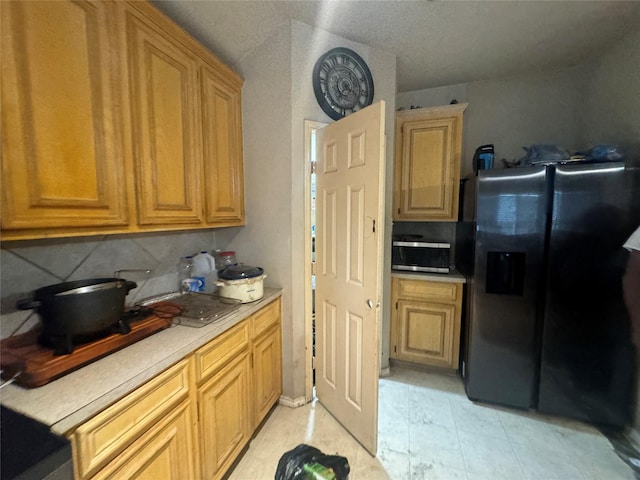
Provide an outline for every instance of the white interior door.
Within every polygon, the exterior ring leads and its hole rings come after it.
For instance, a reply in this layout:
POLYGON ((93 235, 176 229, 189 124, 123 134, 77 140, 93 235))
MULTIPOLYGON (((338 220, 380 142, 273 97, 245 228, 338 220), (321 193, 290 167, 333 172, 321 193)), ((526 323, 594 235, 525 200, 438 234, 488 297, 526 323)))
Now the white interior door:
POLYGON ((384 116, 385 104, 381 101, 349 116, 318 131, 316 145, 316 385, 318 399, 332 414, 372 455, 376 455, 377 441, 378 376, 379 370, 379 335, 381 318, 384 205, 384 116))

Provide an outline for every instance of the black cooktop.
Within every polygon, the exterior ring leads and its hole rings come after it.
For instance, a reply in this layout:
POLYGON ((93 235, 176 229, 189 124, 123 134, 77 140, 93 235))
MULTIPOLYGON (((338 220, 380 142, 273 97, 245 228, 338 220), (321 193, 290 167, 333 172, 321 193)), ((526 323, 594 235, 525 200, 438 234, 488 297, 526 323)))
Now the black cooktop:
POLYGON ((65 438, 53 434, 46 425, 0 405, 0 440, 1 448, 0 479, 5 480, 18 479, 25 480, 40 480, 69 462, 69 471, 73 472, 70 466, 71 454, 70 442, 65 438))

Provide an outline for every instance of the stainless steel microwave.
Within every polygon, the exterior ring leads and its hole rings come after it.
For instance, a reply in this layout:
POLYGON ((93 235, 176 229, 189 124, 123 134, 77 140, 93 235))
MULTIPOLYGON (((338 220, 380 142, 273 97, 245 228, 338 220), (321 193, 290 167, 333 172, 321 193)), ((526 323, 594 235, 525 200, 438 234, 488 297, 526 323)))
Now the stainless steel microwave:
POLYGON ((420 241, 411 241, 395 240, 392 244, 392 269, 400 271, 428 272, 437 273, 448 273, 450 270, 450 253, 451 245, 447 243, 420 241))

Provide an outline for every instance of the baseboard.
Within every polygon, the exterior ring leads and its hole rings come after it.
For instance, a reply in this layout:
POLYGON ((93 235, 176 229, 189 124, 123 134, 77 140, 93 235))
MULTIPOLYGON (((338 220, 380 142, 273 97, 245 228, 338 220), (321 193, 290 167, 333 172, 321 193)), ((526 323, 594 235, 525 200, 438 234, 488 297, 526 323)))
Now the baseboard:
POLYGON ((292 408, 296 408, 304 405, 309 402, 304 396, 293 399, 289 397, 284 396, 280 396, 279 400, 279 404, 288 407, 292 408))
POLYGON ((397 367, 420 371, 431 373, 435 373, 443 375, 454 376, 459 376, 458 371, 453 369, 428 365, 419 364, 391 358, 390 361, 390 367, 397 367))

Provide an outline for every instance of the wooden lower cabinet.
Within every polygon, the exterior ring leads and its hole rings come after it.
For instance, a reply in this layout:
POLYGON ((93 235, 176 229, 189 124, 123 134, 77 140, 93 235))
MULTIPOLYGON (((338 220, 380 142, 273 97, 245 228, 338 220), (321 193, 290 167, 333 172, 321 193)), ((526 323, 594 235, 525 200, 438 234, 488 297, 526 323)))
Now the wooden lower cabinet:
POLYGON ((461 319, 462 284, 420 280, 411 280, 393 277, 392 282, 392 300, 390 357, 398 360, 456 370, 459 362, 461 319))
POLYGON ((91 478, 97 480, 109 479, 118 480, 122 479, 151 480, 165 479, 176 480, 192 479, 197 478, 194 463, 194 446, 192 432, 192 417, 189 401, 185 402, 164 417, 153 427, 129 447, 112 462, 91 478))
POLYGON ((281 330, 280 325, 278 324, 255 340, 253 344, 253 367, 254 389, 254 426, 258 426, 273 406, 278 400, 282 392, 282 377, 281 330))
POLYGON ((202 452, 202 459, 203 479, 216 479, 221 477, 242 450, 249 440, 253 432, 251 421, 250 382, 250 365, 248 352, 226 367, 198 389, 199 429, 199 435, 202 452))
MULTIPOLYGON (((128 457, 127 452, 142 448, 138 445, 143 437, 150 440, 149 433, 177 411, 181 411, 185 402, 189 405, 190 389, 189 360, 185 359, 172 366, 128 395, 79 426, 70 436, 73 453, 75 479, 85 479, 92 478, 102 470, 107 464, 115 459, 128 457)), ((189 458, 185 457, 182 461, 187 462, 189 458)))
POLYGON ((219 479, 223 477, 248 443, 256 428, 278 400, 282 391, 281 342, 281 302, 278 298, 217 337, 83 424, 70 434, 74 461, 74 478, 78 480, 99 479, 187 480, 196 479, 219 479))

